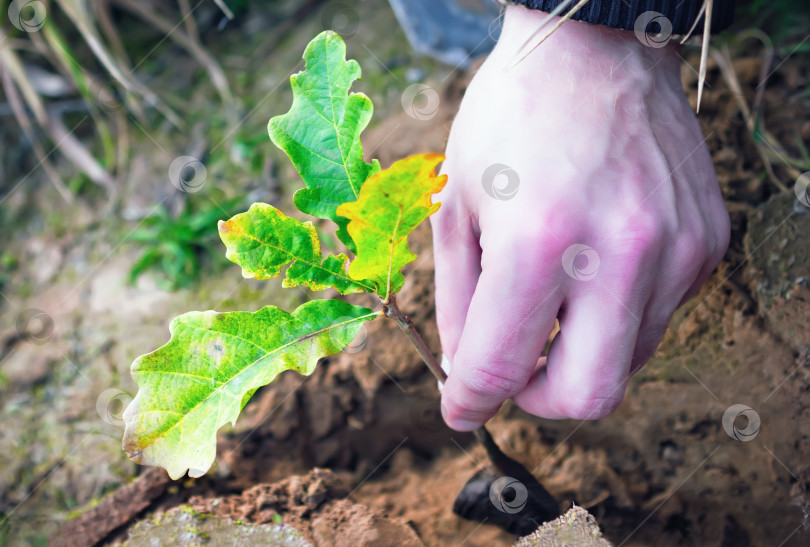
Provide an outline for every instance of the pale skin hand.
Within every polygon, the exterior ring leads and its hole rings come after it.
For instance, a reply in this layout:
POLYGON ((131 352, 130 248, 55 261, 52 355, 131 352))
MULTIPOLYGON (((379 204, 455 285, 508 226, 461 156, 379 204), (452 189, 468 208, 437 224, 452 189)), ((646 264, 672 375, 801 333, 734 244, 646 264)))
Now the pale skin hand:
POLYGON ((676 308, 697 292, 725 253, 729 238, 729 220, 699 124, 682 90, 675 44, 658 49, 643 45, 633 33, 569 21, 517 66, 506 71, 519 47, 546 15, 515 6, 507 8, 502 38, 469 87, 452 128, 443 169, 451 181, 437 199, 444 204, 433 219, 437 317, 444 354, 453 364, 441 398, 446 423, 456 430, 473 430, 493 415, 505 400, 511 397, 524 411, 546 418, 596 419, 605 417, 621 403, 628 378, 652 356, 676 308), (483 191, 482 176, 495 163, 509 166, 519 178, 518 192, 511 199, 497 200, 483 191), (540 356, 557 318, 561 327, 546 360, 540 356), (593 249, 572 262, 569 250, 573 244, 593 249), (598 270, 586 261, 598 257, 598 270))

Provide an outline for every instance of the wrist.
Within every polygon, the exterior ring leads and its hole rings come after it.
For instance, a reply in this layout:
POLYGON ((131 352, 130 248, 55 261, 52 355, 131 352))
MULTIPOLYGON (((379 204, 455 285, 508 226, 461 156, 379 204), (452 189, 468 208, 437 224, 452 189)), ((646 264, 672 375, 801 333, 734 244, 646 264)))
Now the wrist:
POLYGON ((571 20, 566 21, 549 36, 538 48, 531 49, 560 21, 561 17, 552 17, 538 34, 537 30, 550 15, 541 11, 528 9, 522 6, 511 5, 506 7, 501 37, 491 56, 491 63, 506 68, 526 63, 531 66, 544 67, 558 66, 562 60, 569 70, 577 66, 593 68, 600 66, 616 66, 621 63, 624 70, 668 72, 679 76, 678 45, 674 40, 664 44, 654 43, 655 48, 648 45, 632 31, 622 30, 571 20))

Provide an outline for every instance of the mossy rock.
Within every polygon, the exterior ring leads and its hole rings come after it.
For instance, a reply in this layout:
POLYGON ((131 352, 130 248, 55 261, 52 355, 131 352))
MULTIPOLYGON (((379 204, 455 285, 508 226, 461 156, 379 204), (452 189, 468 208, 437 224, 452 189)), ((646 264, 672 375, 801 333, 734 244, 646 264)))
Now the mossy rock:
POLYGON ((545 523, 533 533, 520 539, 513 547, 605 547, 611 547, 611 543, 604 538, 594 517, 584 509, 575 505, 568 512, 554 520, 545 523))
POLYGON ((260 545, 286 547, 306 547, 310 545, 292 527, 281 524, 247 524, 235 521, 229 518, 212 516, 195 512, 188 506, 180 506, 163 513, 157 514, 134 525, 129 532, 129 537, 123 545, 131 547, 180 546, 235 547, 246 545, 260 545))
POLYGON ((796 199, 792 192, 774 196, 761 206, 751 211, 748 216, 748 228, 745 238, 745 248, 748 259, 746 276, 753 295, 768 324, 768 329, 795 350, 801 352, 810 347, 810 246, 807 241, 810 230, 810 211, 794 204, 796 199))

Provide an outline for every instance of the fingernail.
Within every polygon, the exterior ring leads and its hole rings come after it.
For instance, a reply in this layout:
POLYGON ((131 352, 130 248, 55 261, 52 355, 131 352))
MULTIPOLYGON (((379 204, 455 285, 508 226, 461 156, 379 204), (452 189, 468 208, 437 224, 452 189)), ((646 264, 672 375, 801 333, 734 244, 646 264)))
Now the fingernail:
POLYGON ((447 425, 453 429, 459 431, 472 431, 479 428, 481 425, 480 423, 471 421, 463 420, 457 420, 447 425))
POLYGON ((482 425, 482 424, 476 422, 465 420, 460 420, 450 421, 447 416, 447 410, 443 402, 440 406, 441 413, 444 420, 447 425, 451 428, 458 431, 471 431, 476 429, 482 425))

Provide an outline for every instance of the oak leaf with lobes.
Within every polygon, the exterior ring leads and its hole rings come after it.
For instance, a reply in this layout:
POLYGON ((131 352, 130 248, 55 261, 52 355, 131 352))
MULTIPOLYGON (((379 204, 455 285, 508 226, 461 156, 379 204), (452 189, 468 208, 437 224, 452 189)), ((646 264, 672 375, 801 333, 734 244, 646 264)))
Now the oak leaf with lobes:
POLYGON ((356 249, 346 230, 347 220, 338 216, 336 210, 340 204, 357 199, 360 190, 366 179, 381 169, 376 159, 369 164, 364 161, 360 134, 370 121, 374 109, 371 100, 363 93, 349 93, 352 83, 362 75, 360 67, 356 60, 346 60, 346 45, 338 34, 332 31, 324 31, 311 41, 304 52, 306 69, 290 78, 293 94, 293 104, 287 113, 273 118, 269 121, 268 130, 271 140, 288 155, 307 187, 295 192, 294 203, 298 209, 319 218, 330 219, 338 224, 337 236, 352 252, 356 249))
POLYGON ((226 257, 233 262, 242 267, 243 277, 264 280, 279 276, 283 268, 289 264, 283 283, 284 287, 306 286, 316 292, 331 287, 344 294, 366 291, 373 292, 373 287, 367 282, 353 280, 346 270, 347 256, 343 254, 322 257, 317 233, 311 222, 301 222, 285 215, 273 206, 263 203, 254 203, 247 212, 241 213, 226 221, 220 221, 218 225, 220 237, 227 248, 226 257))
POLYGON ((382 313, 336 300, 316 300, 303 304, 291 314, 271 305, 256 312, 190 312, 175 318, 170 325, 171 337, 168 343, 150 354, 139 357, 132 365, 132 375, 139 387, 138 393, 124 412, 125 427, 123 448, 136 463, 163 466, 174 480, 189 472, 191 476, 202 476, 214 462, 216 451, 216 432, 225 424, 234 422, 249 398, 256 389, 271 382, 283 370, 294 370, 305 375, 311 374, 320 358, 338 353, 352 341, 364 322, 374 319, 382 313))
POLYGON ((363 186, 356 201, 342 204, 337 210, 338 214, 349 219, 348 230, 357 247, 356 257, 349 267, 349 273, 353 279, 365 279, 375 284, 377 294, 387 302, 390 295, 402 289, 405 279, 401 272, 402 267, 416 259, 407 244, 407 236, 424 220, 440 207, 439 203, 432 203, 432 196, 443 188, 447 180, 447 175, 436 175, 435 169, 445 158, 440 154, 419 154, 397 161, 390 167, 369 178, 363 186))

